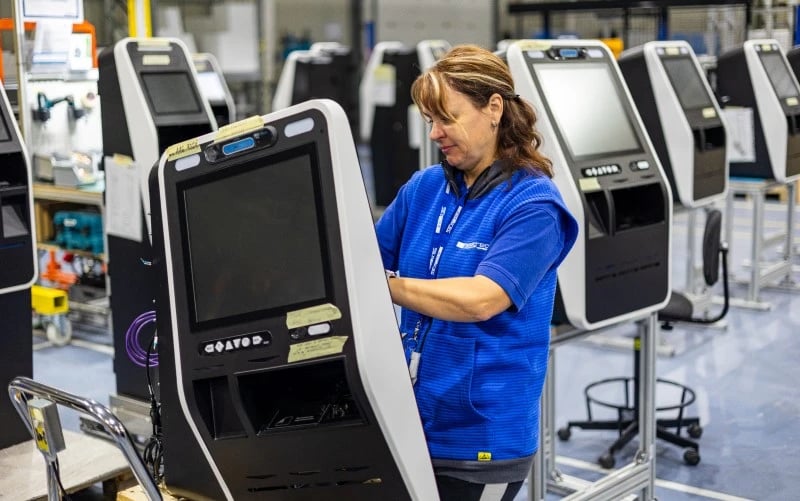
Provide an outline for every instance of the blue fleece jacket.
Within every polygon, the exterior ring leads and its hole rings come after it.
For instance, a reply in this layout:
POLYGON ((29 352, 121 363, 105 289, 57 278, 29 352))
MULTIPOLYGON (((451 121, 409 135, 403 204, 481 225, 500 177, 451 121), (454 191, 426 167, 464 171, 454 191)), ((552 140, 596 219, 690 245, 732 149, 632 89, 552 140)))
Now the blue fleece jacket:
POLYGON ((431 458, 474 461, 514 459, 534 454, 538 438, 538 406, 547 365, 551 319, 556 285, 556 270, 575 242, 578 225, 565 206, 553 182, 547 177, 518 171, 509 178, 503 174, 497 162, 467 190, 461 174, 448 166, 433 166, 414 174, 375 225, 385 269, 397 270, 402 277, 433 278, 484 275, 503 287, 514 306, 486 321, 469 323, 431 319, 403 308, 400 326, 407 352, 415 348, 421 355, 415 392, 431 458), (419 335, 413 340, 416 327, 419 335))

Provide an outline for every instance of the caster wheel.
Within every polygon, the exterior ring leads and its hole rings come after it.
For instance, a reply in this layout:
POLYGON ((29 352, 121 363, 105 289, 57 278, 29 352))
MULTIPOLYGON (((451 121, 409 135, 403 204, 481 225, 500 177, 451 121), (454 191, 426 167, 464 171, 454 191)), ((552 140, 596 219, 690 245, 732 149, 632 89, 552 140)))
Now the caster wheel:
POLYGON ((691 424, 687 429, 687 431, 690 437, 693 438, 697 439, 701 437, 703 432, 703 428, 700 425, 696 424, 691 424))
POLYGON ((696 449, 690 448, 685 451, 683 457, 685 462, 689 465, 693 466, 697 465, 700 461, 700 457, 699 453, 696 449))
POLYGON ((568 441, 571 436, 571 432, 570 428, 566 427, 565 427, 558 430, 557 433, 558 436, 561 441, 568 441))
POLYGON ((45 330, 47 338, 50 341, 55 345, 59 346, 63 346, 69 343, 72 337, 72 328, 70 320, 66 318, 67 317, 62 315, 56 318, 55 318, 53 322, 48 322, 45 330))
POLYGON ((610 453, 605 453, 598 458, 598 462, 602 467, 606 469, 610 469, 614 467, 615 463, 615 459, 610 453))

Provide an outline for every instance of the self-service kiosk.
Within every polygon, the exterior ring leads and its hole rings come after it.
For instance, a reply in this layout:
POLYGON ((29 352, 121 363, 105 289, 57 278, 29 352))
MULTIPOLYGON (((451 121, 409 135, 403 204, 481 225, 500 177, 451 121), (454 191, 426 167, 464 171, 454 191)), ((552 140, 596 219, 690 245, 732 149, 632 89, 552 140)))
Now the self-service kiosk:
POLYGON ((670 253, 672 198, 665 176, 611 52, 600 41, 578 40, 520 41, 510 44, 506 57, 519 95, 531 103, 539 116, 537 127, 543 138, 542 152, 554 162, 554 180, 569 208, 581 224, 577 242, 559 269, 559 300, 569 323, 578 328, 589 330, 645 315, 664 307, 670 296, 670 253))
POLYGON ((358 66, 354 60, 352 51, 349 47, 333 42, 314 43, 307 51, 290 51, 283 66, 274 94, 272 106, 273 111, 309 100, 327 98, 333 100, 342 106, 345 111, 352 130, 356 132, 358 123, 358 105, 357 84, 358 66))
POLYGON ((370 208, 345 113, 333 100, 313 100, 261 117, 254 117, 167 149, 151 176, 156 261, 163 276, 157 308, 161 386, 174 385, 177 398, 161 401, 164 444, 164 473, 168 489, 195 499, 365 500, 384 499, 436 500, 437 491, 375 236, 370 208))
POLYGON ((236 115, 235 102, 226 82, 220 66, 214 55, 209 53, 194 53, 192 59, 197 75, 197 81, 202 95, 208 101, 218 126, 222 126, 236 121, 236 115))
POLYGON ((753 144, 743 148, 743 158, 732 159, 730 165, 730 176, 766 179, 773 179, 782 183, 788 183, 800 177, 800 87, 790 68, 783 51, 775 39, 745 41, 742 46, 728 50, 717 58, 717 94, 727 106, 738 106, 752 109, 753 144))
POLYGON ((196 137, 216 129, 216 123, 208 104, 200 92, 195 69, 187 49, 180 40, 165 38, 140 39, 126 38, 100 53, 98 89, 102 100, 103 146, 107 189, 106 193, 107 219, 122 200, 113 199, 112 188, 119 172, 135 172, 133 186, 122 187, 121 197, 134 200, 140 211, 139 217, 141 229, 133 234, 107 233, 108 273, 111 291, 112 326, 115 352, 114 365, 118 394, 141 399, 148 399, 145 369, 134 363, 126 356, 126 332, 139 316, 153 310, 156 285, 152 265, 152 251, 150 233, 150 205, 147 175, 167 147, 191 137, 196 137))
POLYGON ((16 376, 32 376, 33 367, 32 358, 31 296, 30 288, 38 276, 35 228, 33 220, 33 197, 31 169, 27 153, 4 88, 0 81, 0 449, 31 439, 30 435, 11 404, 6 389, 9 382, 16 376))
POLYGON ((617 61, 669 183, 676 200, 688 208, 699 207, 726 196, 728 181, 728 165, 726 155, 726 133, 720 109, 690 45, 684 41, 650 42, 624 52, 617 61))
POLYGON ((419 57, 416 49, 407 47, 399 42, 380 42, 374 47, 359 88, 361 112, 361 136, 370 145, 375 193, 375 205, 388 206, 401 186, 419 169, 419 148, 412 145, 418 141, 411 129, 411 120, 418 120, 409 110, 412 104, 410 92, 411 85, 420 73, 419 57))

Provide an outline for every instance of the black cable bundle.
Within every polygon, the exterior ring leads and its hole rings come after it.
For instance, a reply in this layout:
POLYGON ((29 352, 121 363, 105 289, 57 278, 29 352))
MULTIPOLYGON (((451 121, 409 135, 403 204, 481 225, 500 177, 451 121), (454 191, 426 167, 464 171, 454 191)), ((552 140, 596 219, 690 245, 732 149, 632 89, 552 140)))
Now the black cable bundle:
POLYGON ((163 446, 161 429, 160 410, 160 406, 153 387, 150 374, 150 355, 157 342, 157 333, 154 333, 153 337, 147 348, 146 365, 147 384, 150 397, 150 415, 152 426, 152 434, 145 445, 143 453, 143 460, 146 466, 150 471, 156 483, 160 483, 163 477, 163 446))

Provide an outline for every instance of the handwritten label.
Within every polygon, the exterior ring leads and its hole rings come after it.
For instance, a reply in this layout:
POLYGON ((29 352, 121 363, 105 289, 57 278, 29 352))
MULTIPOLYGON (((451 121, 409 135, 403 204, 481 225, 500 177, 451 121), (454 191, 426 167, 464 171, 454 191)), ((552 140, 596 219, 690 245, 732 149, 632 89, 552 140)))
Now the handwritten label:
POLYGON ((342 316, 341 311, 333 304, 328 303, 299 310, 293 311, 287 313, 286 323, 288 330, 315 324, 340 319, 342 316))
POLYGON ((201 151, 198 138, 194 138, 183 142, 172 145, 166 149, 167 161, 171 161, 197 153, 201 151))
POLYGON ((349 336, 333 336, 325 338, 299 343, 291 345, 288 357, 288 363, 290 363, 341 353, 344 345, 349 336))

